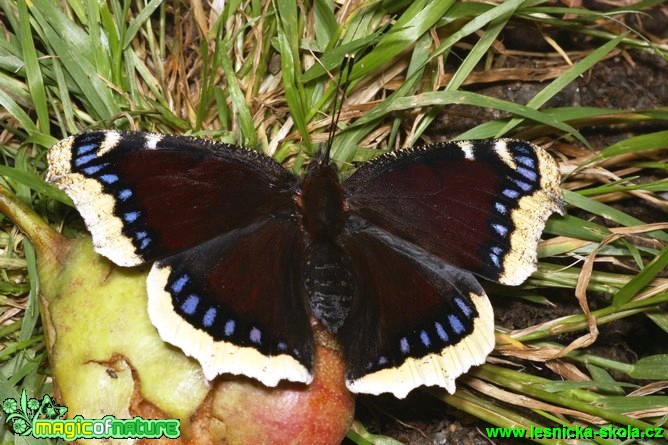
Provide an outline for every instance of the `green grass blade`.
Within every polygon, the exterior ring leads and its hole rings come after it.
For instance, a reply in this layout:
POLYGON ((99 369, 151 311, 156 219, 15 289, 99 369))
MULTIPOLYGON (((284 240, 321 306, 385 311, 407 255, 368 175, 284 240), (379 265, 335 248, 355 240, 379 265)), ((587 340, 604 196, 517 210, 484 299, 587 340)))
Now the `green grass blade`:
MULTIPOLYGON (((491 21, 487 29, 461 64, 445 88, 445 91, 454 91, 458 89, 468 77, 474 69, 488 52, 491 47, 505 27, 509 19, 515 11, 515 9, 509 9, 491 21)), ((413 145, 426 129, 441 113, 441 107, 434 107, 420 124, 416 130, 412 141, 408 145, 413 145)))
POLYGON ((278 51, 281 56, 281 71, 286 100, 290 109, 290 113, 306 145, 310 147, 310 137, 307 117, 308 109, 302 84, 299 80, 302 74, 297 39, 300 34, 298 30, 296 5, 288 0, 277 0, 277 6, 280 19, 276 41, 278 51))
POLYGON ((668 265, 668 245, 661 250, 661 251, 641 272, 636 275, 621 289, 616 294, 613 298, 613 306, 620 306, 632 299, 660 273, 664 271, 668 265))
POLYGON ((66 194, 56 187, 48 184, 39 176, 30 172, 21 170, 4 165, 0 165, 0 175, 6 177, 14 179, 23 185, 37 192, 63 203, 70 206, 74 206, 71 200, 66 194))
POLYGON ((228 92, 231 98, 232 106, 238 117, 241 130, 241 137, 240 142, 251 147, 257 147, 258 143, 257 134, 253 122, 250 110, 240 87, 234 70, 230 61, 222 51, 219 59, 219 63, 222 67, 226 77, 228 88, 228 92))
MULTIPOLYGON (((580 61, 575 64, 568 70, 557 78, 530 100, 527 104, 528 107, 538 109, 550 99, 563 90, 569 84, 575 80, 585 72, 590 69, 616 48, 626 35, 626 33, 611 40, 590 53, 580 61)), ((497 137, 500 137, 521 123, 522 119, 512 119, 506 126, 497 133, 497 137)))
POLYGON ((30 92, 32 104, 37 115, 38 119, 38 127, 42 133, 49 133, 49 115, 43 78, 34 43, 28 10, 25 0, 19 0, 17 3, 19 16, 21 44, 26 73, 26 77, 30 92))
MULTIPOLYGON (((645 225, 645 222, 641 220, 603 203, 593 200, 582 195, 568 190, 562 190, 564 200, 569 204, 591 213, 602 217, 627 227, 641 225, 645 225)), ((668 242, 668 234, 662 231, 647 232, 648 235, 668 242)))
POLYGON ((20 125, 22 129, 30 134, 37 133, 39 130, 32 120, 28 115, 4 90, 0 89, 0 107, 4 108, 20 125))
POLYGON ((664 149, 668 147, 668 130, 664 130, 647 134, 631 137, 618 142, 608 147, 582 165, 578 170, 584 167, 601 161, 616 156, 656 149, 664 149))
POLYGON ((458 104, 464 104, 501 110, 530 119, 536 122, 545 124, 572 135, 585 144, 585 139, 575 128, 537 110, 507 101, 482 95, 477 93, 462 91, 439 91, 425 93, 410 97, 402 97, 386 101, 376 107, 356 122, 355 126, 365 124, 394 111, 439 105, 458 104))
POLYGON ((395 57, 408 48, 433 26, 438 22, 438 21, 455 2, 451 0, 431 1, 421 0, 412 3, 396 22, 389 32, 382 37, 374 49, 359 62, 355 66, 351 75, 351 79, 357 79, 375 70, 395 57))
POLYGON ((656 355, 645 357, 639 360, 633 365, 628 373, 630 377, 639 379, 658 380, 668 380, 668 354, 659 354, 661 355, 656 355))
POLYGON ((148 20, 153 13, 163 2, 163 0, 151 0, 140 12, 135 18, 129 25, 126 30, 123 37, 123 41, 122 48, 125 49, 129 46, 142 25, 148 20))

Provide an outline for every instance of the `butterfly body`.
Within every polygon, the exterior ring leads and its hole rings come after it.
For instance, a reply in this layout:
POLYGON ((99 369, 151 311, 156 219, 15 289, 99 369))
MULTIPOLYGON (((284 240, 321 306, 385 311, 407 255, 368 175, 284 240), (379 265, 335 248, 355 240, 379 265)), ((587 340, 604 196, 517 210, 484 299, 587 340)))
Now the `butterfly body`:
POLYGON ((156 134, 107 131, 80 134, 60 142, 49 152, 49 180, 65 190, 75 203, 92 234, 96 250, 123 266, 154 262, 147 281, 149 316, 163 339, 199 360, 209 380, 222 373, 245 374, 273 387, 282 379, 310 383, 314 348, 310 324, 313 317, 336 336, 348 367, 347 384, 352 391, 374 393, 391 392, 401 398, 418 385, 437 385, 454 392, 454 379, 474 365, 482 363, 494 344, 492 307, 473 274, 502 283, 519 284, 535 269, 537 242, 548 215, 562 211, 556 164, 543 150, 522 141, 496 140, 439 144, 386 154, 364 164, 342 183, 334 164, 323 156, 309 163, 303 178, 296 177, 271 159, 243 148, 194 139, 156 134))

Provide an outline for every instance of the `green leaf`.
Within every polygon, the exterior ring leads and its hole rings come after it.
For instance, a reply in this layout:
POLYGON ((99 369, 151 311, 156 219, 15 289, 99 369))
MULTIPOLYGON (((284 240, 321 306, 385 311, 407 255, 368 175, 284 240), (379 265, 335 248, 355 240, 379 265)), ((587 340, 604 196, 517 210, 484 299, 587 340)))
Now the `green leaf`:
POLYGON ((650 410, 664 408, 668 405, 668 396, 654 396, 651 395, 647 396, 630 397, 626 396, 609 396, 600 398, 595 401, 594 404, 608 410, 620 413, 627 413, 635 411, 650 410))
POLYGON ((25 0, 21 0, 17 3, 19 14, 21 44, 26 72, 26 76, 33 106, 38 117, 38 125, 41 132, 45 133, 49 133, 49 112, 47 106, 43 75, 42 75, 34 43, 27 6, 25 0))
POLYGON ((378 105, 354 124, 355 127, 374 121, 394 111, 439 105, 458 104, 464 104, 487 108, 502 110, 513 114, 522 116, 537 122, 543 123, 565 132, 571 134, 584 143, 584 137, 574 128, 569 125, 557 120, 546 114, 521 105, 500 99, 490 97, 475 93, 463 91, 439 91, 419 94, 415 96, 391 98, 378 105))
MULTIPOLYGON (((568 190, 562 190, 564 200, 569 204, 593 214, 597 215, 624 226, 629 227, 646 224, 644 221, 629 215, 615 208, 595 200, 585 197, 578 193, 572 192, 568 190)), ((652 232, 647 232, 647 236, 651 236, 668 242, 668 235, 666 232, 657 230, 652 232)))
POLYGON ((130 24, 127 29, 125 33, 122 48, 126 49, 131 43, 139 29, 146 21, 150 19, 151 14, 163 3, 163 0, 151 0, 140 12, 130 24))
POLYGON ((325 0, 315 0, 314 5, 314 15, 315 13, 314 28, 316 41, 319 47, 324 49, 329 46, 332 41, 338 33, 338 29, 339 27, 332 6, 332 2, 325 0))
POLYGON ((668 333, 668 313, 659 309, 653 311, 649 311, 645 313, 654 323, 667 333, 668 333))
MULTIPOLYGON (((612 51, 624 38, 627 34, 623 34, 611 40, 593 51, 562 74, 537 94, 527 103, 527 107, 538 109, 550 99, 563 90, 568 85, 600 61, 612 51)), ((496 136, 500 137, 521 123, 523 119, 512 119, 505 127, 498 132, 496 136)))
POLYGON ((252 119, 251 113, 243 93, 240 87, 234 70, 230 61, 223 52, 219 60, 220 64, 223 68, 227 80, 228 90, 234 110, 236 111, 241 129, 242 138, 241 143, 257 148, 258 142, 257 134, 252 119))
POLYGON ((664 149, 668 146, 666 142, 668 139, 668 130, 667 130, 631 137, 618 142, 608 147, 577 168, 578 170, 597 162, 616 156, 656 149, 664 149))
POLYGON ((4 165, 0 165, 0 175, 11 178, 37 192, 70 206, 75 206, 71 200, 66 194, 56 187, 46 183, 41 177, 33 173, 4 165))
POLYGON ((3 108, 20 124, 24 131, 32 134, 38 132, 37 126, 33 122, 28 115, 4 90, 0 89, 0 107, 3 108))
MULTIPOLYGON (((501 32, 505 27, 509 19, 517 9, 515 8, 504 10, 504 12, 492 20, 482 36, 476 43, 472 50, 468 54, 465 60, 462 62, 445 88, 446 91, 453 91, 458 89, 487 53, 501 32)), ((426 129, 441 113, 442 107, 434 107, 420 124, 416 130, 410 144, 413 145, 426 129)), ((406 75, 409 80, 411 75, 406 75)), ((516 6, 519 6, 519 1, 516 6)))
POLYGON ((280 17, 276 42, 278 50, 281 56, 281 71, 286 100, 290 109, 290 113, 302 137, 306 146, 310 146, 310 136, 307 117, 308 109, 302 84, 299 80, 302 74, 297 41, 298 32, 297 15, 295 4, 287 0, 278 0, 277 4, 280 17))
POLYGON ((613 306, 619 306, 629 301, 633 298, 653 280, 659 273, 663 272, 668 265, 668 244, 661 251, 641 272, 636 275, 622 288, 613 296, 613 306))
POLYGON ((351 79, 357 79, 373 71, 387 63, 406 49, 419 39, 421 35, 429 31, 455 2, 451 0, 444 0, 436 1, 420 0, 412 3, 396 22, 389 32, 383 36, 373 50, 356 64, 351 75, 351 79))

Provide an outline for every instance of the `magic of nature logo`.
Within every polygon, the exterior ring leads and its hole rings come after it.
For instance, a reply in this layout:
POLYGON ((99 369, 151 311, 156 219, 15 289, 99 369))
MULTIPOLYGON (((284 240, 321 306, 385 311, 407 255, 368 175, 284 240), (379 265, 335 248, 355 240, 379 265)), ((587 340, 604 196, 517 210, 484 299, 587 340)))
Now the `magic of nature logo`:
POLYGON ((71 441, 83 438, 113 438, 122 439, 157 438, 164 437, 172 439, 180 437, 180 421, 176 419, 147 419, 137 416, 131 419, 116 419, 113 415, 108 415, 100 419, 88 419, 78 414, 70 419, 61 418, 69 411, 67 407, 56 404, 50 395, 44 395, 41 400, 28 397, 24 388, 19 399, 11 398, 5 399, 2 403, 2 410, 6 415, 5 423, 10 427, 14 434, 21 436, 32 436, 36 438, 58 438, 71 441))

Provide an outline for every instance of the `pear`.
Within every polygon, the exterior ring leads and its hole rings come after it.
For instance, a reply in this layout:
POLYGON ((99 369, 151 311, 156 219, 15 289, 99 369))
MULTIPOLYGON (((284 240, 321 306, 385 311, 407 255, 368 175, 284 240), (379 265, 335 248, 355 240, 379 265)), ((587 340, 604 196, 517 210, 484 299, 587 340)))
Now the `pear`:
MULTIPOLYGON (((54 230, 27 206, 20 202, 6 189, 0 186, 0 211, 12 220, 32 241, 37 251, 40 282, 40 306, 57 401, 68 408, 67 417, 102 418, 108 414, 120 418, 175 418, 180 420, 181 437, 169 443, 200 444, 339 444, 353 421, 354 397, 345 387, 345 366, 330 334, 314 325, 316 352, 314 381, 309 385, 285 382, 274 388, 268 388, 249 378, 220 376, 212 382, 206 380, 198 363, 176 348, 162 341, 147 314, 146 279, 149 267, 121 268, 94 251, 90 236, 67 239, 54 230)), ((94 443, 99 441, 81 439, 78 443, 94 443)), ((111 442, 128 444, 125 439, 111 442)))

